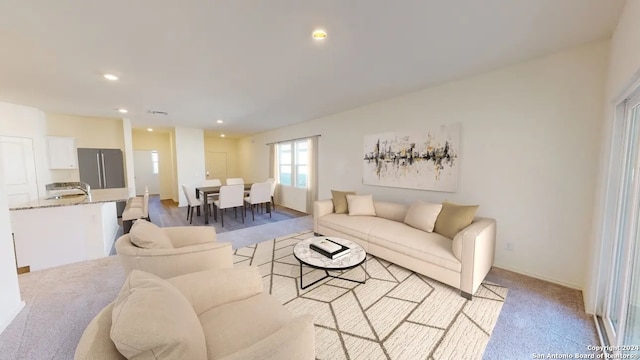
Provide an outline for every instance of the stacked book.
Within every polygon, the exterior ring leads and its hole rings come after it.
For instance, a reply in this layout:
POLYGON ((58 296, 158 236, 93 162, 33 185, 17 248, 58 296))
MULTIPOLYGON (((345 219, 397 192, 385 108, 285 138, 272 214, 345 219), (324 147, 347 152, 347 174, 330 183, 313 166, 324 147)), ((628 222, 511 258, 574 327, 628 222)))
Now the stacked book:
POLYGON ((322 238, 324 239, 319 239, 310 243, 310 249, 311 249, 331 259, 335 259, 342 256, 346 255, 350 252, 350 248, 331 240, 327 238, 322 238))

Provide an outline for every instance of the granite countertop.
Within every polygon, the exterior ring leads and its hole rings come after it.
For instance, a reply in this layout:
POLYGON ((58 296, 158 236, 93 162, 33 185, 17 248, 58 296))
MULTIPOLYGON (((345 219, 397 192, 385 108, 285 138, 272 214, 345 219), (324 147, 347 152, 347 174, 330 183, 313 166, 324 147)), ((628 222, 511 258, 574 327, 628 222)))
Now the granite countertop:
POLYGON ((115 188, 113 189, 95 189, 90 191, 90 195, 86 195, 82 194, 77 196, 58 199, 52 199, 42 198, 9 208, 11 210, 21 210, 39 208, 54 207, 80 205, 92 204, 110 202, 126 201, 129 197, 128 188, 115 188))

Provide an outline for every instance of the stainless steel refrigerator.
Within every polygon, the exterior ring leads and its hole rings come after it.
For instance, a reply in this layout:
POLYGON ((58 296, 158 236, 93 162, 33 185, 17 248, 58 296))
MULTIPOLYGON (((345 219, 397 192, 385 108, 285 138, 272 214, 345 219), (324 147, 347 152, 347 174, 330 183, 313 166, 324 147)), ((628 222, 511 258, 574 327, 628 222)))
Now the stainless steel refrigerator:
MULTIPOLYGON (((123 152, 119 149, 105 149, 83 148, 77 148, 80 181, 90 184, 91 189, 124 188, 125 184, 123 152)), ((119 202, 116 204, 117 210, 117 216, 121 217, 127 202, 119 202)))
POLYGON ((83 148, 77 148, 80 180, 90 185, 92 189, 125 188, 124 166, 122 150, 118 149, 105 149, 83 148))

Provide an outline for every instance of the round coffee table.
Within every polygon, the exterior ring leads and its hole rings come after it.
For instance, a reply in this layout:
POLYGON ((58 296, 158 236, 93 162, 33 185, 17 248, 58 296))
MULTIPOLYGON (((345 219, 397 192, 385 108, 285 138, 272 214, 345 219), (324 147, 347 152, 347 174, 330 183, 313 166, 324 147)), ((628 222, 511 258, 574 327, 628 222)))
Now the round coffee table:
POLYGON ((329 271, 342 271, 357 267, 365 261, 366 257, 366 252, 363 247, 356 243, 342 238, 321 236, 319 237, 314 237, 301 241, 294 246, 294 256, 300 263, 300 285, 301 289, 305 289, 329 277, 365 284, 366 278, 366 273, 364 281, 360 281, 341 277, 329 274, 329 271), (309 246, 311 243, 321 239, 328 239, 351 248, 349 253, 335 259, 331 259, 313 250, 309 246), (302 267, 303 265, 317 269, 324 270, 326 275, 323 277, 305 286, 303 284, 303 278, 302 267))

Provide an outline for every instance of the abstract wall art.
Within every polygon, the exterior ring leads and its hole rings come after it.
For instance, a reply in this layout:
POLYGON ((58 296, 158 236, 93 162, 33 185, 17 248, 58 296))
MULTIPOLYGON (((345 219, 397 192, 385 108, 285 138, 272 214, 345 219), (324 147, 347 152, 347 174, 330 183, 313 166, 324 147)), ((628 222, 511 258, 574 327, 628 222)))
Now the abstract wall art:
POLYGON ((365 135, 364 140, 363 173, 363 183, 369 185, 396 187, 448 192, 457 192, 460 153, 460 124, 452 124, 433 127, 424 130, 420 133, 416 132, 397 132, 369 135, 365 135))

